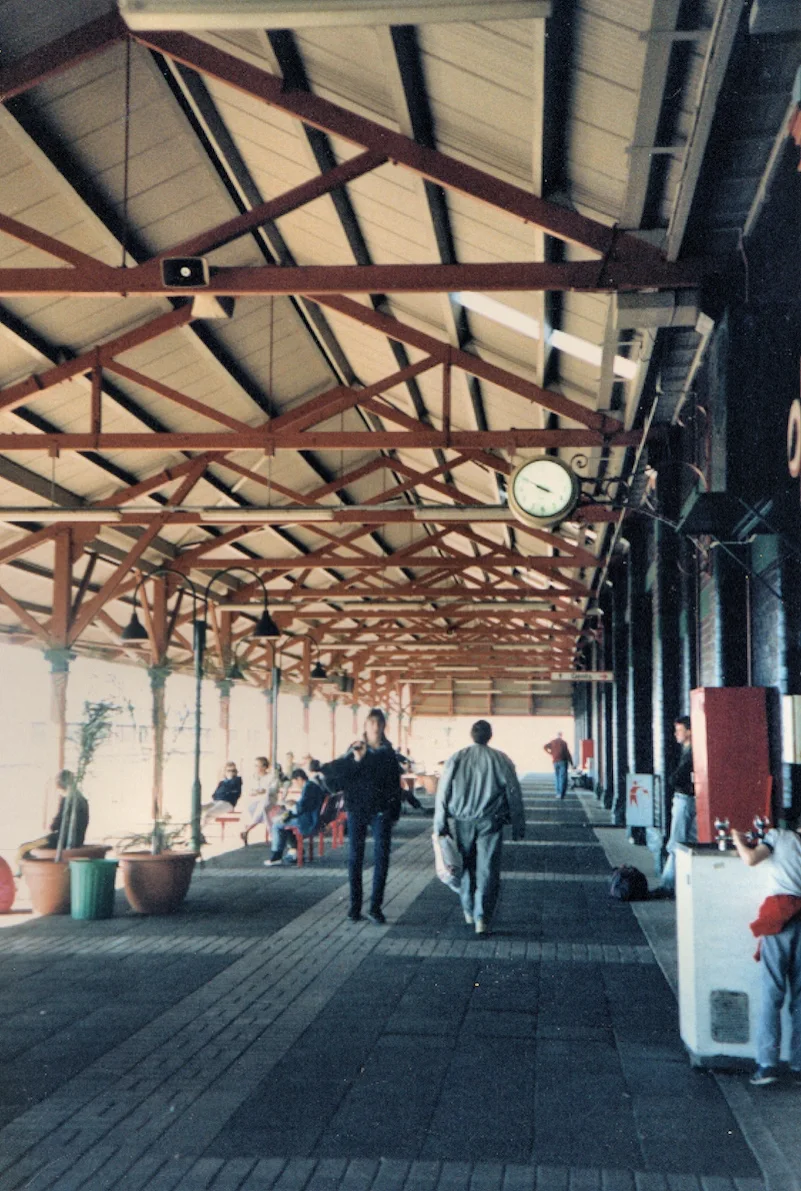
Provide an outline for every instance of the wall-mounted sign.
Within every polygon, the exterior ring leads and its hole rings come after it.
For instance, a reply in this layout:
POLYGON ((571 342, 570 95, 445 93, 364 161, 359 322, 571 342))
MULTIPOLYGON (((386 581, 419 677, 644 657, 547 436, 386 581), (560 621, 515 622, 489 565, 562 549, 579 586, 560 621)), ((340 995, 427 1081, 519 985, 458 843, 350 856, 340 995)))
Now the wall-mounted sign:
POLYGON ((627 826, 649 827, 654 825, 654 780, 653 775, 635 774, 627 774, 626 779, 626 822, 627 826))
POLYGON ((556 681, 587 682, 610 682, 614 681, 614 672, 610 670, 608 671, 567 671, 551 672, 551 680, 556 681))

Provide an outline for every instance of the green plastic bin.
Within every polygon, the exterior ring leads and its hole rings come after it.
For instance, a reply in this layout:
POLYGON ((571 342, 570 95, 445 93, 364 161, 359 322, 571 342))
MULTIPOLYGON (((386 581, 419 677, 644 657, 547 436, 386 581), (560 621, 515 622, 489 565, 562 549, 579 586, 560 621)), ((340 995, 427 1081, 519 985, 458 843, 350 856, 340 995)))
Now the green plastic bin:
POLYGON ((76 919, 101 919, 113 916, 114 908, 116 870, 118 861, 114 859, 78 859, 69 861, 70 868, 71 918, 76 919))

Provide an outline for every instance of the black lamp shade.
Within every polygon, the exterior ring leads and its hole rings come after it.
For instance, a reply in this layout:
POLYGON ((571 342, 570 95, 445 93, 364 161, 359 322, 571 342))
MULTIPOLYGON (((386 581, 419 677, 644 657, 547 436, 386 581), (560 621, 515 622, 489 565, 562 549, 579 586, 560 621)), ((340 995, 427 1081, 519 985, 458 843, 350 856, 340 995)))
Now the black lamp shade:
POLYGON ((327 670, 318 659, 309 676, 313 680, 323 680, 328 677, 327 670))
POLYGON ((276 624, 267 609, 265 608, 252 632, 251 637, 258 638, 274 639, 281 636, 282 632, 276 624))
POLYGON ((122 641, 129 643, 143 642, 148 640, 148 635, 146 630, 139 620, 136 609, 134 609, 129 623, 123 629, 120 636, 122 641))

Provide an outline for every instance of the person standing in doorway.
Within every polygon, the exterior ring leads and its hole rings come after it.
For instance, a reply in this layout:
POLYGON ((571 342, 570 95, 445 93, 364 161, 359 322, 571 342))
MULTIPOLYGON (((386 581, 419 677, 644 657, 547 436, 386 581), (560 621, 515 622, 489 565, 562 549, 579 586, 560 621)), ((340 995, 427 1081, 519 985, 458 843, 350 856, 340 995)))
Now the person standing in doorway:
POLYGON ((555 738, 544 746, 544 750, 551 756, 554 770, 556 794, 559 799, 564 799, 567 789, 567 783, 568 767, 573 764, 571 753, 563 738, 563 734, 560 730, 555 738))
POLYGON ((662 896, 672 897, 675 893, 675 852, 677 844, 693 844, 697 842, 696 814, 693 778, 693 764, 691 734, 691 723, 688 715, 676 719, 674 723, 674 736, 680 751, 676 766, 668 776, 668 788, 672 794, 671 825, 667 848, 667 858, 661 877, 659 889, 662 896))
POLYGON ((386 719, 382 711, 376 708, 371 710, 366 717, 363 738, 352 745, 344 756, 321 767, 328 790, 343 790, 348 827, 350 903, 348 918, 352 923, 362 920, 364 855, 368 829, 372 832, 374 847, 374 865, 372 889, 368 919, 378 926, 386 922, 382 907, 389 865, 392 829, 399 816, 401 803, 400 768, 395 750, 385 734, 386 719))
POLYGON ((521 790, 513 762, 503 753, 488 746, 493 730, 486 720, 478 720, 471 728, 472 744, 453 755, 447 762, 438 786, 433 829, 436 835, 449 835, 449 820, 453 826, 453 835, 463 863, 460 894, 465 920, 480 936, 488 933, 500 890, 502 837, 504 824, 511 821, 514 840, 522 840, 526 834, 521 790))

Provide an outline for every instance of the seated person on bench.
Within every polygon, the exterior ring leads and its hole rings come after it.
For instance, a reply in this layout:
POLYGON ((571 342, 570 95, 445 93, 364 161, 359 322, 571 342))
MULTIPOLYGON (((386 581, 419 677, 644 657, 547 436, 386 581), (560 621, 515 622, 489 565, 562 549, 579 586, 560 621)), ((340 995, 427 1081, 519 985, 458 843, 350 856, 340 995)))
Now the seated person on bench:
POLYGON ((203 807, 204 814, 203 825, 219 816, 229 814, 233 812, 241 795, 242 787, 242 778, 238 774, 237 768, 234 763, 230 762, 225 765, 223 778, 218 784, 212 796, 212 801, 203 807))
MULTIPOLYGON (((272 849, 270 858, 264 862, 266 867, 282 863, 285 848, 288 842, 294 840, 293 828, 298 829, 304 837, 311 835, 317 828, 320 810, 325 796, 324 792, 317 782, 310 780, 304 770, 297 768, 292 772, 292 783, 298 782, 302 783, 301 792, 293 810, 289 811, 272 825, 272 849)), ((291 859, 293 854, 289 853, 286 859, 291 859)))
POLYGON ((259 755, 255 760, 255 767, 250 794, 244 819, 244 829, 239 836, 247 847, 249 832, 259 824, 270 824, 270 813, 274 808, 273 804, 280 790, 281 778, 280 771, 271 767, 267 758, 259 755))

